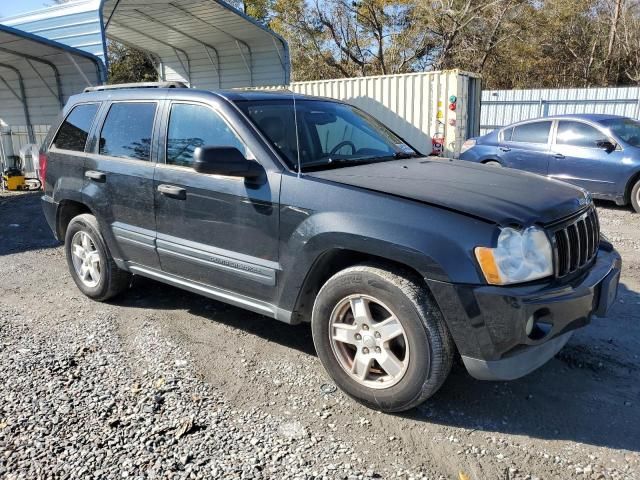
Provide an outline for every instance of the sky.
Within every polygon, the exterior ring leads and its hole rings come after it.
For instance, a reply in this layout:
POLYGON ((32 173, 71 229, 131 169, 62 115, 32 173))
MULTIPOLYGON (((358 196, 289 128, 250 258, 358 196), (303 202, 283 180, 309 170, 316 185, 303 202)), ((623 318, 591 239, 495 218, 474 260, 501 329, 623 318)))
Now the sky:
POLYGON ((0 18, 12 16, 27 12, 44 8, 53 4, 54 2, 50 0, 0 0, 0 18))

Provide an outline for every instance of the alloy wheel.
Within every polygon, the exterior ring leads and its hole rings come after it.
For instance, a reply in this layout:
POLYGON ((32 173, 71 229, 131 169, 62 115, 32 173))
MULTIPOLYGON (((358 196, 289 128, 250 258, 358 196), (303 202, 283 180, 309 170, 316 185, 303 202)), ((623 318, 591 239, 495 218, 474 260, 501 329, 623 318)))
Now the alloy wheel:
POLYGON ((329 334, 332 350, 341 367, 349 376, 360 384, 369 388, 380 389, 388 388, 398 383, 406 373, 409 362, 409 345, 405 330, 397 316, 381 300, 365 295, 350 295, 339 302, 333 310, 329 324, 329 334))
POLYGON ((76 273, 85 286, 92 288, 96 287, 100 280, 101 271, 100 256, 95 242, 87 232, 83 231, 78 231, 72 238, 71 246, 72 260, 76 273))

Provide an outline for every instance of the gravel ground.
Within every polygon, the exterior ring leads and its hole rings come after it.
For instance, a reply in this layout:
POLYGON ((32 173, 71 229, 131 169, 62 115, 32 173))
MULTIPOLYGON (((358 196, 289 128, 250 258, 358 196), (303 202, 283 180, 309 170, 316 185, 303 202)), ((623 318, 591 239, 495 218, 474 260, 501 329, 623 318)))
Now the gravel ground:
POLYGON ((335 391, 315 356, 308 326, 289 326, 145 279, 135 278, 131 289, 112 303, 98 304, 82 296, 69 276, 61 247, 53 239, 41 214, 37 193, 0 198, 0 478, 291 478, 568 479, 640 479, 640 216, 605 203, 599 205, 603 230, 622 252, 624 265, 619 299, 608 318, 594 320, 590 326, 576 333, 565 349, 547 365, 523 379, 512 382, 476 382, 458 365, 440 392, 424 405, 405 415, 387 415, 368 410, 335 391))

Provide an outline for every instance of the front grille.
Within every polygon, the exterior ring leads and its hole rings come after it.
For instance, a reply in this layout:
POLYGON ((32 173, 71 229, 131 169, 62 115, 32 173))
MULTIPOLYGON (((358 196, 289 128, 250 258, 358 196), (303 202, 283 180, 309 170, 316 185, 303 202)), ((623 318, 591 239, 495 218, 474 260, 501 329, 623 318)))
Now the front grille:
POLYGON ((599 241, 600 231, 599 223, 596 211, 594 207, 590 207, 588 211, 573 219, 554 231, 556 260, 556 277, 564 277, 579 270, 592 261, 597 253, 599 241))

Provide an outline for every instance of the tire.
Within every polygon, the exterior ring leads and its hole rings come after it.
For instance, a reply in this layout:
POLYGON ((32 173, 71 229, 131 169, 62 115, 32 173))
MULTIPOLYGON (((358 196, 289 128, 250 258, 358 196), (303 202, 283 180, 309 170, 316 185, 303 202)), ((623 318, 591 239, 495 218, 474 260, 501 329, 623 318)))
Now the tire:
POLYGON ((351 397, 369 407, 387 412, 405 411, 422 403, 440 388, 451 371, 455 348, 453 341, 439 309, 428 291, 414 279, 412 275, 399 269, 388 270, 376 264, 363 264, 346 269, 331 277, 321 289, 315 301, 312 316, 312 334, 317 353, 325 369, 338 386, 351 397), (354 319, 353 311, 367 312, 360 306, 369 304, 369 318, 361 323, 354 319), (397 332, 399 323, 403 333, 388 342, 380 332, 397 332), (332 339, 335 334, 344 339, 343 332, 351 343, 332 339), (370 324, 369 329, 357 328, 366 322, 370 324), (366 365, 370 362, 370 368, 360 368, 356 365, 366 365), (390 363, 390 351, 396 359, 390 363), (403 365, 401 370, 395 360, 399 360, 403 365), (379 326, 386 317, 385 326, 379 326))
POLYGON ((640 213, 640 180, 638 180, 633 187, 631 191, 630 200, 635 212, 640 213))
POLYGON ((101 234, 96 218, 90 214, 82 214, 73 218, 68 226, 65 237, 65 251, 67 262, 72 278, 80 290, 87 296, 97 301, 105 301, 124 291, 130 284, 131 274, 119 268, 116 264, 107 247, 101 234), (81 279, 81 272, 86 272, 85 276, 81 279))
POLYGON ((486 165, 494 167, 502 167, 502 165, 497 161, 487 161, 483 164, 486 165))

